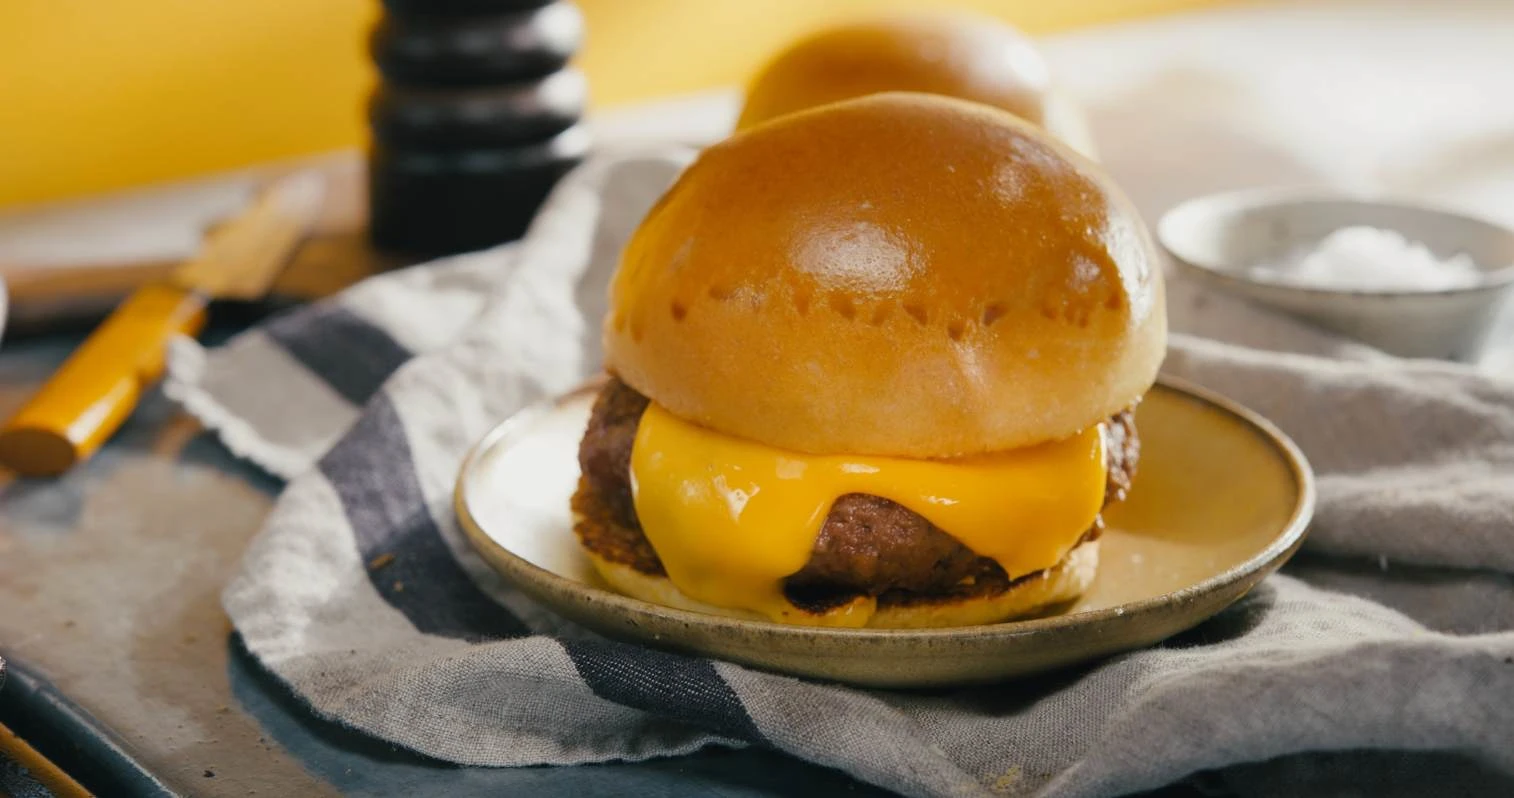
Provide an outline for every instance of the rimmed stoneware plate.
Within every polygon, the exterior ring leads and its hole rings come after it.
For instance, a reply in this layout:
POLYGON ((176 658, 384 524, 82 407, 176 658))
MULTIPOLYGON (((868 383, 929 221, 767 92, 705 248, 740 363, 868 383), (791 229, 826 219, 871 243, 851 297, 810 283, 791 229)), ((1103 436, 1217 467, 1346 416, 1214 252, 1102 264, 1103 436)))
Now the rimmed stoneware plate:
POLYGON ((1315 502, 1312 472, 1296 446, 1266 420, 1220 396, 1171 381, 1162 381, 1149 393, 1136 412, 1143 453, 1130 498, 1109 512, 1097 583, 1087 595, 1057 615, 1000 624, 929 630, 860 630, 795 627, 672 609, 620 595, 605 585, 579 550, 571 525, 569 499, 579 476, 576 453, 599 384, 590 384, 552 403, 526 409, 489 432, 466 459, 456 487, 455 506, 462 526, 481 555, 526 593, 566 617, 607 635, 669 649, 706 655, 786 674, 872 686, 920 687, 992 682, 1054 669, 1149 645, 1193 626, 1231 604, 1290 557, 1301 542, 1315 502))

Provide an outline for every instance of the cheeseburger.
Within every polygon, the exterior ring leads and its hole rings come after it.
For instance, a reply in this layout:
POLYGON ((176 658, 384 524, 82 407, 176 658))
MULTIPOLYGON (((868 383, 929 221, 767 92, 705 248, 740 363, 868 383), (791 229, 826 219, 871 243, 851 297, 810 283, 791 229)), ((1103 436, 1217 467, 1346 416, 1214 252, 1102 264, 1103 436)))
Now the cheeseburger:
POLYGON ((1092 141, 1080 112, 1052 85, 1049 67, 1031 39, 1019 31, 992 18, 960 13, 903 15, 845 24, 819 31, 790 45, 758 72, 748 87, 737 127, 742 130, 778 116, 832 102, 881 92, 900 91, 928 93, 970 100, 1001 108, 1045 129, 1084 154, 1093 155, 1092 141))
POLYGON ((1152 384, 1165 353, 1164 291, 1149 235, 1131 206, 1098 167, 1014 115, 979 104, 921 94, 878 94, 792 114, 743 132, 703 152, 649 213, 630 240, 613 281, 603 333, 609 379, 598 397, 579 453, 583 476, 573 500, 578 538, 604 580, 626 594, 669 606, 794 624, 888 627, 927 627, 996 622, 1078 597, 1096 575, 1101 511, 1128 491, 1140 448, 1131 410, 1152 384))

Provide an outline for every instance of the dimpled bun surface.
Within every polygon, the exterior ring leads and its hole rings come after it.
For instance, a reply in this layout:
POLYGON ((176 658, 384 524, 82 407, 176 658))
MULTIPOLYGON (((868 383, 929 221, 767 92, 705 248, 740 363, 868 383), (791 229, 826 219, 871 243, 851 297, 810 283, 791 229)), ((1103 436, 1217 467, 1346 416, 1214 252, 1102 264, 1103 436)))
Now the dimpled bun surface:
POLYGON ((832 102, 881 92, 904 91, 938 94, 996 106, 1043 127, 1084 154, 1092 154, 1091 139, 1081 114, 1051 83, 1048 66, 1033 41, 1022 32, 991 17, 959 12, 908 14, 850 23, 825 29, 800 40, 778 54, 750 82, 737 128, 741 130, 788 113, 832 102))
POLYGON ((879 94, 800 112, 751 129, 704 151, 649 213, 628 244, 613 282, 604 332, 608 364, 626 383, 680 417, 728 434, 803 452, 945 457, 1015 448, 1072 435, 1135 403, 1152 384, 1164 354, 1166 331, 1163 285, 1150 237, 1138 215, 1099 167, 1010 114, 978 104, 919 94, 879 94))

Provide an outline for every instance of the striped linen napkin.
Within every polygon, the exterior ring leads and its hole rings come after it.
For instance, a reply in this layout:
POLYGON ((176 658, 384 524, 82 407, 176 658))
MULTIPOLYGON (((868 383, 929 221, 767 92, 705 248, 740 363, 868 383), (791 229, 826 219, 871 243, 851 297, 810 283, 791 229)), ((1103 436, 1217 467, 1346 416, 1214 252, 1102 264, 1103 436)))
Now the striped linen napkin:
POLYGON ((168 391, 236 452, 289 482, 222 599, 248 650, 323 716, 434 757, 472 765, 570 764, 676 755, 712 746, 768 746, 909 795, 1022 794, 1100 797, 1153 788, 1202 772, 1231 792, 1261 794, 1323 784, 1396 794, 1508 788, 1514 766, 1514 385, 1454 364, 1395 360, 1178 283, 1170 287, 1174 333, 1166 371, 1232 396, 1271 417, 1300 443, 1320 473, 1318 518, 1303 555, 1224 614, 1176 639, 1081 670, 999 686, 936 692, 871 691, 810 682, 603 639, 554 616, 516 592, 470 551, 453 518, 450 497, 461 456, 485 430, 520 407, 568 390, 599 367, 597 323, 619 249, 645 211, 692 155, 679 147, 602 153, 563 181, 523 241, 368 280, 330 301, 286 314, 209 352, 185 340, 174 347, 168 391))

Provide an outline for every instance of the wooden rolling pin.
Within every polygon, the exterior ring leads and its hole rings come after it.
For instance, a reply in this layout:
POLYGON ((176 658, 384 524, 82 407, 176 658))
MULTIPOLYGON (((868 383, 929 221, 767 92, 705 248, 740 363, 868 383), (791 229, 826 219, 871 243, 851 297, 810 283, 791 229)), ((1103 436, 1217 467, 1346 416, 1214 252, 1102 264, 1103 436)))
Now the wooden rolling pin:
POLYGON ((157 381, 164 369, 168 343, 177 335, 195 336, 204 327, 206 307, 211 298, 250 300, 263 296, 305 236, 319 213, 325 188, 320 176, 306 172, 278 180, 256 198, 249 210, 210 231, 199 255, 175 269, 169 279, 143 286, 131 294, 0 431, 0 463, 25 476, 59 475, 97 450, 132 412, 144 390, 157 381))

